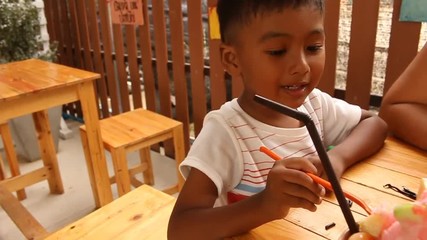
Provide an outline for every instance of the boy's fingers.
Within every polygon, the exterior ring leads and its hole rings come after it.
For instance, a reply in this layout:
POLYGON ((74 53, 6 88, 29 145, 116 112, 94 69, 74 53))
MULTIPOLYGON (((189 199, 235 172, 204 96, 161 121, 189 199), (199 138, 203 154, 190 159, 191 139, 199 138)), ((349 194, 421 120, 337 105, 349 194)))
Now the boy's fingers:
POLYGON ((311 190, 296 184, 289 184, 291 185, 287 186, 286 192, 283 193, 297 198, 298 199, 303 199, 313 204, 320 204, 322 201, 322 197, 324 193, 324 191, 316 191, 314 192, 311 190))
POLYGON ((307 189, 315 194, 322 196, 324 195, 325 191, 325 189, 319 184, 318 184, 304 172, 299 170, 288 169, 281 175, 283 182, 288 183, 295 184, 296 186, 303 187, 307 189))
POLYGON ((293 208, 303 208, 313 212, 317 210, 317 206, 314 203, 303 198, 299 198, 294 196, 289 195, 287 199, 288 199, 289 206, 293 208))
POLYGON ((315 165, 311 162, 310 161, 299 158, 289 158, 278 162, 281 164, 283 164, 284 167, 291 169, 299 170, 303 172, 309 172, 315 174, 317 174, 317 169, 315 165))

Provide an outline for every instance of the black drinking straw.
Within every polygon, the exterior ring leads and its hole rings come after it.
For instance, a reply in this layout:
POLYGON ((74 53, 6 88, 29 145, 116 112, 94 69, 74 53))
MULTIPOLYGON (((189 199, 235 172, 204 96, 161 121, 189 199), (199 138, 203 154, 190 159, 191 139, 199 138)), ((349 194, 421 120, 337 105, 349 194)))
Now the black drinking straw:
POLYGON ((351 234, 358 232, 359 230, 358 226, 354 219, 350 209, 348 205, 339 182, 335 174, 324 146, 315 125, 310 116, 306 114, 293 109, 286 106, 263 97, 255 94, 254 100, 259 103, 276 111, 291 117, 300 121, 304 123, 310 135, 328 178, 332 186, 334 192, 337 199, 342 212, 349 228, 351 234))

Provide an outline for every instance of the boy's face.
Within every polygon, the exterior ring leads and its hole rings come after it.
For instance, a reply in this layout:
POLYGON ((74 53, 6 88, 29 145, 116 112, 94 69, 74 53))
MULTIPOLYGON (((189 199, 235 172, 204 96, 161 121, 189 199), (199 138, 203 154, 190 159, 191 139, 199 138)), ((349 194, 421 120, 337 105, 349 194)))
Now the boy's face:
POLYGON ((324 43, 325 39, 323 24, 323 16, 321 12, 313 7, 308 6, 295 9, 287 8, 280 12, 270 12, 259 14, 248 24, 236 27, 233 44, 223 49, 223 60, 229 73, 234 77, 241 78, 244 84, 244 92, 240 100, 250 101, 255 93, 294 108, 301 106, 308 94, 317 86, 323 72, 325 59, 324 43), (233 64, 227 66, 232 60, 233 64))

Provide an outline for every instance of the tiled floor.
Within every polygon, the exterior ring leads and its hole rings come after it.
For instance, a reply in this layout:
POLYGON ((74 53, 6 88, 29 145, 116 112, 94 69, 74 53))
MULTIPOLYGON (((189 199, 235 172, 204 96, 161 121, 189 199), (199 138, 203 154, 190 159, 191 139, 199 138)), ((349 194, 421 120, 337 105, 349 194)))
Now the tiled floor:
MULTIPOLYGON (((41 182, 26 188, 27 198, 21 202, 49 232, 54 231, 80 218, 93 211, 95 206, 88 177, 83 151, 78 130, 79 123, 75 122, 67 122, 73 133, 71 138, 64 140, 60 139, 59 145, 58 158, 60 169, 65 191, 64 194, 57 195, 49 193, 48 185, 46 181, 41 182)), ((152 151, 152 158, 154 167, 155 183, 154 187, 160 189, 166 188, 176 182, 175 161, 152 151)), ((10 240, 25 239, 18 229, 1 208, 0 210, 0 240, 10 240)), ((28 162, 20 161, 21 172, 25 172, 41 165, 41 160, 33 162, 28 162)), ((128 156, 131 162, 139 161, 136 153, 128 156)), ((107 160, 110 157, 107 152, 107 160)))

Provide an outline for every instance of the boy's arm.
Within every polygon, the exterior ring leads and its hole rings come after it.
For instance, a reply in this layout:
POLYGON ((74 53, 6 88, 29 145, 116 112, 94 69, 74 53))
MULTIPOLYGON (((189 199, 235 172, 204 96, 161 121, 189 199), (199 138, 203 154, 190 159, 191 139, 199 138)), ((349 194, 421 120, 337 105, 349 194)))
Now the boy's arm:
POLYGON ((171 216, 168 229, 168 239, 217 239, 245 232, 273 219, 263 218, 263 214, 256 215, 259 207, 255 201, 251 201, 246 199, 234 204, 223 207, 213 208, 215 202, 217 198, 217 189, 214 183, 204 174, 193 167, 181 192, 171 216))
POLYGON ((179 196, 169 222, 168 231, 168 239, 219 239, 240 234, 246 232, 267 222, 285 217, 291 207, 300 207, 313 211, 317 210, 315 204, 320 204, 321 198, 324 194, 324 189, 303 172, 310 172, 315 173, 316 169, 309 161, 305 161, 298 158, 277 161, 268 176, 266 189, 257 194, 235 203, 226 206, 214 208, 214 203, 217 198, 217 189, 214 183, 202 172, 194 168, 190 172, 185 184, 179 196))
POLYGON ((357 126, 352 131, 343 141, 328 152, 328 156, 333 164, 335 172, 340 177, 347 168, 357 162, 377 152, 382 147, 387 134, 387 124, 375 114, 363 109, 361 119, 357 126))

